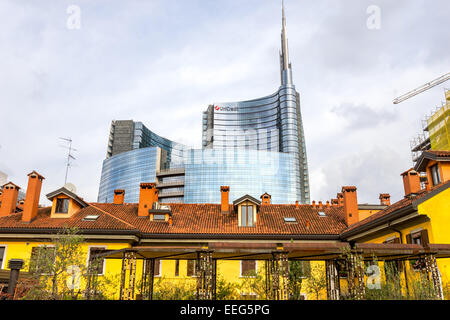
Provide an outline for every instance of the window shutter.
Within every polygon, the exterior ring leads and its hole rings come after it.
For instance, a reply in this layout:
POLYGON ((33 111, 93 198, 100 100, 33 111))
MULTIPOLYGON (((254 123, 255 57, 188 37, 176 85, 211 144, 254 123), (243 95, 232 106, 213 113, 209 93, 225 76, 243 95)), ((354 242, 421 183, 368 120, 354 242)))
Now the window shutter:
POLYGON ((423 246, 427 246, 429 243, 428 231, 426 229, 421 231, 421 236, 422 244, 423 246))
POLYGON ((155 259, 154 264, 154 276, 159 276, 160 274, 160 261, 159 259, 155 259))
POLYGON ((406 240, 407 244, 412 244, 412 238, 411 234, 407 234, 406 236, 406 240))
POLYGON ((253 275, 254 272, 256 272, 256 261, 254 260, 242 260, 241 263, 241 268, 242 268, 241 272, 241 276, 253 275))

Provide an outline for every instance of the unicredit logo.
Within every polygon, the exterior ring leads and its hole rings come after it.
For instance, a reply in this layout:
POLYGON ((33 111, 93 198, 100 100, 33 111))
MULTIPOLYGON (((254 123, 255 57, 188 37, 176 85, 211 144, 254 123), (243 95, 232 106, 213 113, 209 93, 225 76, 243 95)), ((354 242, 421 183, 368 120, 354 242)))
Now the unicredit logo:
POLYGON ((238 107, 223 107, 215 106, 215 110, 218 111, 235 112, 239 111, 238 110, 238 107))

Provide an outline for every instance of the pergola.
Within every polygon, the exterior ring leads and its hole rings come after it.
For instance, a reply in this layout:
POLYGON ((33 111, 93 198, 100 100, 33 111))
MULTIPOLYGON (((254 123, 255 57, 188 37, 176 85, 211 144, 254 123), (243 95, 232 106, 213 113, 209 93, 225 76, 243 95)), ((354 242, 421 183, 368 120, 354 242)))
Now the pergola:
MULTIPOLYGON (((196 288, 196 298, 200 300, 212 300, 216 298, 217 260, 260 260, 265 261, 266 294, 273 300, 284 300, 289 299, 289 272, 288 261, 325 261, 327 288, 327 298, 331 300, 338 300, 340 296, 340 279, 338 269, 338 263, 344 261, 348 274, 348 290, 358 299, 363 299, 365 290, 364 275, 364 261, 404 261, 422 259, 424 267, 422 271, 432 282, 437 293, 437 298, 443 299, 443 292, 436 260, 440 258, 450 258, 450 244, 430 244, 426 246, 415 244, 369 244, 357 243, 351 246, 348 242, 341 242, 263 243, 237 242, 206 242, 197 244, 184 244, 141 246, 108 251, 96 255, 97 258, 116 259, 122 260, 120 295, 121 300, 135 300, 136 267, 138 260, 142 260, 143 268, 141 283, 141 292, 144 298, 151 300, 153 295, 155 259, 173 260, 177 259, 186 260, 195 260, 196 288)), ((90 279, 89 284, 95 282, 90 279)))

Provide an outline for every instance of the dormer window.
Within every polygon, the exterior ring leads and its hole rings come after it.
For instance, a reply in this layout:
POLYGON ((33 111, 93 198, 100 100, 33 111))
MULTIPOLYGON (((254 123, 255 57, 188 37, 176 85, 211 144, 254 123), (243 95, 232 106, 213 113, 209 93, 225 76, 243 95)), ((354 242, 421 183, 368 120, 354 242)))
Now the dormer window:
POLYGON ((256 225, 258 208, 261 204, 261 202, 249 195, 246 195, 234 201, 233 204, 238 215, 238 223, 239 227, 253 227, 256 225))
POLYGON ((164 214, 154 214, 153 216, 153 220, 156 221, 165 221, 166 219, 166 215, 164 214))
POLYGON ((254 226, 254 206, 252 205, 242 205, 241 208, 241 226, 252 227, 254 226))
POLYGON ((69 205, 69 199, 67 198, 58 198, 56 202, 56 208, 55 213, 68 213, 69 205))

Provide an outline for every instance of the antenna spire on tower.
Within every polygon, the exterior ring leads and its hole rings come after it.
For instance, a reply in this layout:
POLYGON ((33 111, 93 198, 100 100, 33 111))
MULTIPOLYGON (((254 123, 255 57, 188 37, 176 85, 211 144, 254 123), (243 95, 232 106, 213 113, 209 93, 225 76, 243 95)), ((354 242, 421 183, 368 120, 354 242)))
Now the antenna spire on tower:
POLYGON ((282 0, 282 23, 281 42, 280 65, 281 74, 282 82, 283 85, 288 84, 292 82, 291 75, 291 67, 289 61, 288 43, 286 27, 286 18, 285 11, 284 0, 282 0))

